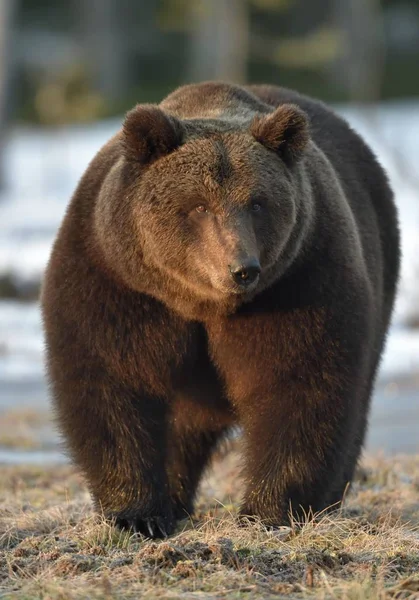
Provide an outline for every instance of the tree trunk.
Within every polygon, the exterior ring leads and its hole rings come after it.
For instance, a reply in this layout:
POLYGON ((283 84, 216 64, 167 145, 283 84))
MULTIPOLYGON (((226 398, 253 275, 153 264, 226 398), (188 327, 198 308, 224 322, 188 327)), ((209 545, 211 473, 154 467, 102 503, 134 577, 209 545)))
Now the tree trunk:
POLYGON ((127 46, 122 26, 119 21, 121 16, 121 3, 123 12, 124 6, 122 2, 119 3, 115 0, 76 0, 75 5, 79 18, 79 24, 87 62, 96 88, 105 98, 111 102, 116 101, 127 88, 128 79, 127 46))
POLYGON ((4 171, 4 154, 6 135, 10 115, 11 103, 11 82, 12 60, 11 44, 12 38, 12 28, 13 18, 16 6, 15 0, 1 0, 0 3, 0 190, 4 187, 5 182, 4 171))
POLYGON ((202 0, 194 0, 191 2, 192 18, 191 42, 189 77, 190 81, 201 81, 209 79, 218 79, 240 83, 245 82, 246 78, 248 50, 248 36, 249 22, 247 0, 213 0, 209 3, 202 0))
POLYGON ((345 87, 349 101, 366 102, 372 102, 379 99, 381 90, 382 70, 384 57, 382 16, 380 6, 380 0, 334 0, 334 15, 336 24, 343 35, 344 47, 342 55, 335 65, 334 78, 336 83, 345 87))

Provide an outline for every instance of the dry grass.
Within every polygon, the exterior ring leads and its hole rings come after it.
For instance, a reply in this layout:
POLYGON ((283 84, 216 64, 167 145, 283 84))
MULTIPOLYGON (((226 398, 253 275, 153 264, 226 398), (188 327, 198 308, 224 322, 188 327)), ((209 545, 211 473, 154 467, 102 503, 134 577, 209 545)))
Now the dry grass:
POLYGON ((0 446, 3 448, 23 450, 36 450, 56 448, 57 444, 57 436, 54 431, 50 412, 46 410, 42 411, 36 408, 25 407, 27 408, 12 408, 2 411, 0 415, 0 446))
POLYGON ((202 487, 196 519, 182 523, 176 535, 163 542, 153 542, 118 531, 92 512, 88 494, 81 478, 68 466, 42 469, 34 467, 3 467, 0 476, 0 598, 58 600, 72 599, 151 598, 211 599, 330 598, 349 600, 419 599, 419 456, 387 460, 378 458, 366 460, 344 510, 330 516, 322 516, 315 522, 308 522, 301 528, 286 528, 270 532, 260 524, 239 528, 235 519, 235 504, 241 495, 236 456, 234 452, 219 460, 202 487))

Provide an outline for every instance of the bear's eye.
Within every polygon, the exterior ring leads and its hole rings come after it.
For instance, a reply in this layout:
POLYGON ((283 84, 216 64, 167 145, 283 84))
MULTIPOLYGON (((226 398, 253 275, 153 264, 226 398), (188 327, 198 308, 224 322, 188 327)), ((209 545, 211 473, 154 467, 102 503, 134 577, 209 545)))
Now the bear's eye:
POLYGON ((209 212, 208 209, 205 205, 202 204, 197 206, 196 205, 195 210, 199 213, 207 213, 209 212))
POLYGON ((254 202, 251 207, 252 212, 256 212, 260 211, 262 207, 260 203, 254 202))

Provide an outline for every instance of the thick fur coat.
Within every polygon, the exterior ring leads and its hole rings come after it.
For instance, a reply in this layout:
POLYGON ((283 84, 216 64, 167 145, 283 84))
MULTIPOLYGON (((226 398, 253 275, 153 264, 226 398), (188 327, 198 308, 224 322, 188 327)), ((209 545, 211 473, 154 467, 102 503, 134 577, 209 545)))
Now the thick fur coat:
POLYGON ((272 526, 284 523, 292 512, 317 511, 339 502, 353 474, 364 438, 373 384, 392 310, 399 269, 399 239, 396 210, 385 173, 361 138, 325 105, 286 89, 269 86, 241 87, 217 82, 180 87, 159 105, 139 105, 127 115, 122 130, 103 147, 89 166, 72 199, 54 245, 43 288, 42 304, 47 344, 47 361, 57 419, 74 460, 86 475, 97 508, 122 525, 156 538, 172 533, 177 520, 191 513, 199 479, 219 439, 238 423, 243 429, 244 474, 246 482, 241 514, 259 517, 272 526))

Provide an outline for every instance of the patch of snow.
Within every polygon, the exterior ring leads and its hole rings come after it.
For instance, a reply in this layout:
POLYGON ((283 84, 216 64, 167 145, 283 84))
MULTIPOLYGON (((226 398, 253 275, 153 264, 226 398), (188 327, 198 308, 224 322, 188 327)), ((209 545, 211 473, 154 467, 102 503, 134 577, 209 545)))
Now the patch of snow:
POLYGON ((0 304, 0 380, 29 379, 43 376, 44 369, 43 360, 43 339, 40 313, 38 304, 33 303, 29 304, 3 300, 0 304))
POLYGON ((393 326, 390 331, 387 341, 386 348, 382 360, 380 370, 380 374, 382 378, 387 380, 395 376, 401 377, 406 376, 412 373, 419 373, 419 330, 409 330, 403 327, 393 326))
POLYGON ((23 464, 28 465, 65 464, 69 461, 67 456, 62 452, 54 450, 36 450, 26 451, 10 449, 0 448, 0 465, 18 465, 23 464))
POLYGON ((79 180, 91 159, 100 148, 118 129, 120 121, 110 120, 83 127, 69 127, 53 130, 41 130, 30 128, 17 128, 11 136, 6 151, 6 189, 0 196, 0 275, 11 274, 17 281, 26 282, 39 281, 45 268, 51 249, 52 243, 69 201, 79 180))

